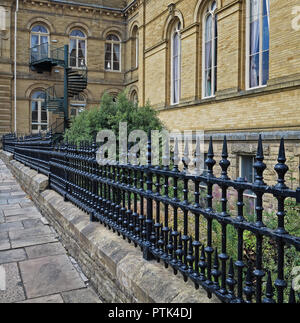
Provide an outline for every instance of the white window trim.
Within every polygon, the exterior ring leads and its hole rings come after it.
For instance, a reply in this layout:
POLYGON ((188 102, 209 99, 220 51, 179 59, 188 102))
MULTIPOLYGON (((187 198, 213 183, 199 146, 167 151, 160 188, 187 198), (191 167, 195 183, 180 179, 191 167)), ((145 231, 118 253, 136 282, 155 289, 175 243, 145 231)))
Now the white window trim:
POLYGON ((134 67, 138 68, 139 66, 139 41, 138 32, 137 32, 135 41, 136 45, 135 43, 136 47, 136 66, 134 67))
MULTIPOLYGON (((205 39, 206 33, 206 20, 209 15, 212 15, 213 20, 212 27, 213 25, 212 32, 213 30, 212 37, 212 65, 214 65, 215 57, 215 23, 214 25, 216 15, 215 12, 213 14, 210 10, 204 14, 203 19, 202 26, 203 24, 203 29, 202 34, 203 32, 202 39, 203 39, 202 46, 202 99, 206 99, 213 98, 216 96, 215 91, 215 81, 216 83, 215 76, 215 67, 216 66, 212 66, 212 93, 214 93, 210 96, 206 96, 205 93, 206 86, 205 69, 205 61, 206 57, 205 46, 206 37, 205 39)), ((208 7, 210 7, 212 3, 212 1, 210 1, 208 5, 208 7)), ((215 10, 216 12, 217 8, 217 6, 215 10)), ((216 65, 217 68, 219 66, 217 65, 216 65)))
MULTIPOLYGON (((71 56, 69 51, 69 66, 74 69, 79 69, 77 70, 85 69, 88 63, 87 56, 87 37, 85 33, 82 30, 78 29, 73 29, 71 32, 75 30, 78 30, 82 32, 85 36, 86 37, 72 36, 70 34, 69 38, 71 42, 71 39, 75 39, 76 41, 76 66, 71 66, 70 63, 71 56), (80 40, 84 40, 85 42, 85 67, 83 67, 77 66, 78 60, 78 53, 79 49, 78 42, 80 40)), ((69 50, 70 52, 70 49, 69 50)))
MULTIPOLYGON (((246 74, 245 72, 246 80, 246 90, 253 90, 267 87, 267 84, 261 84, 258 86, 254 87, 250 87, 250 0, 247 0, 246 3, 246 74)), ((262 56, 263 51, 261 51, 263 43, 263 36, 262 38, 263 32, 262 14, 263 8, 263 1, 259 0, 260 2, 260 36, 259 67, 259 76, 260 84, 262 81, 262 62, 263 54, 262 56)), ((270 19, 269 21, 269 28, 270 26, 270 19)))
POLYGON ((34 134, 38 133, 42 131, 47 131, 40 128, 44 125, 47 125, 47 129, 49 125, 49 112, 47 109, 47 123, 42 123, 41 118, 42 104, 45 100, 40 98, 38 99, 31 99, 31 107, 30 105, 31 113, 31 132, 34 134), (32 102, 37 102, 38 104, 38 122, 33 122, 32 119, 32 102), (38 126, 38 130, 34 130, 33 131, 32 126, 34 126, 34 125, 38 126))
POLYGON ((31 30, 30 33, 30 48, 33 48, 32 45, 32 35, 37 35, 38 37, 38 45, 35 45, 34 47, 42 45, 41 44, 41 37, 43 36, 47 36, 48 40, 48 53, 50 49, 50 34, 48 28, 41 24, 35 24, 32 28, 36 27, 37 26, 43 26, 47 31, 47 33, 41 32, 36 32, 31 30))
MULTIPOLYGON (((118 37, 119 40, 118 41, 108 40, 105 41, 105 44, 109 44, 108 43, 112 45, 111 52, 111 63, 112 69, 106 69, 106 67, 105 66, 105 71, 108 72, 116 72, 118 73, 122 71, 122 44, 120 39, 118 35, 112 34, 117 37, 118 37), (119 68, 118 70, 114 69, 113 68, 113 49, 114 45, 119 45, 120 47, 120 55, 119 68)), ((106 60, 104 58, 104 65, 106 60)), ((106 52, 105 50, 105 54, 106 56, 106 52)))
MULTIPOLYGON (((255 161, 255 157, 251 155, 240 155, 239 158, 239 177, 242 177, 242 158, 245 157, 252 157, 253 159, 253 165, 255 161)), ((254 192, 252 193, 254 194, 248 194, 246 193, 242 194, 246 197, 255 198, 256 200, 256 196, 254 192)), ((255 176, 253 171, 253 183, 255 180, 255 176)))
POLYGON ((181 31, 177 29, 179 23, 178 21, 173 29, 171 36, 171 84, 171 105, 177 105, 180 103, 181 93, 181 57, 182 53, 181 42, 181 31), (173 78, 174 70, 173 66, 174 62, 173 58, 174 46, 174 37, 175 33, 178 33, 179 37, 178 57, 178 102, 174 102, 174 88, 173 84, 174 80, 173 78))

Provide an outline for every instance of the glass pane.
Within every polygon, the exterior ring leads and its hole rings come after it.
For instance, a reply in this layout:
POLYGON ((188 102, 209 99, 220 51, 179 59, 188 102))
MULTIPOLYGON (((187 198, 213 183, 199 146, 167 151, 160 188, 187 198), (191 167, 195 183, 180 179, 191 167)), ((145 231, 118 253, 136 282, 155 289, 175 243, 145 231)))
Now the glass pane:
POLYGON ((48 33, 48 31, 44 26, 36 25, 38 26, 34 26, 32 29, 33 32, 46 33, 48 33))
POLYGON ((260 9, 260 1, 262 0, 250 0, 250 22, 254 21, 259 19, 260 9))
POLYGON ((86 58, 85 51, 85 41, 83 40, 78 40, 78 66, 84 66, 85 64, 85 56, 86 58))
POLYGON ((120 62, 120 46, 118 45, 114 45, 113 48, 113 58, 114 62, 120 62))
POLYGON ((260 27, 259 18, 251 23, 250 24, 250 55, 254 54, 259 52, 260 34, 260 27))
POLYGON ((42 125, 41 128, 42 132, 43 131, 47 130, 48 126, 46 125, 42 125))
POLYGON ((176 33, 174 34, 173 43, 173 54, 174 58, 176 56, 178 56, 179 50, 179 37, 178 33, 176 33))
POLYGON ((72 66, 76 66, 76 41, 75 39, 71 39, 70 42, 70 50, 69 48, 70 54, 70 65, 72 66))
POLYGON ((210 41, 206 43, 205 44, 205 69, 211 68, 212 66, 212 42, 210 41))
POLYGON ((208 97, 212 95, 212 77, 211 79, 212 74, 212 70, 210 69, 205 72, 205 96, 208 97))
POLYGON ((32 95, 32 99, 45 99, 45 92, 41 91, 36 91, 38 92, 34 92, 32 95))
POLYGON ((105 63, 105 69, 110 70, 111 68, 111 60, 106 60, 105 63))
POLYGON ((41 36, 40 40, 41 38, 41 44, 48 43, 48 36, 41 36))
MULTIPOLYGON (((39 45, 39 36, 37 35, 32 34, 31 37, 31 47, 35 47, 35 46, 39 45)), ((37 50, 36 48, 35 50, 37 50)))
POLYGON ((77 37, 85 38, 85 35, 82 31, 78 30, 73 30, 70 35, 70 36, 77 37))
POLYGON ((118 62, 114 62, 113 65, 113 70, 117 71, 120 70, 120 64, 118 62))
POLYGON ((112 41, 119 41, 119 38, 115 35, 111 34, 109 35, 108 35, 106 39, 112 41))
POLYGON ((37 101, 33 101, 31 105, 32 109, 32 121, 33 123, 37 123, 38 121, 38 103, 37 101))
POLYGON ((216 1, 213 1, 211 5, 211 11, 214 11, 215 10, 217 6, 216 1))
POLYGON ((269 18, 268 16, 264 16, 263 19, 263 50, 268 50, 269 48, 269 18))
POLYGON ((250 67, 249 65, 250 71, 250 87, 255 87, 259 86, 259 54, 257 54, 255 55, 250 57, 250 67))
POLYGON ((241 159, 242 164, 241 167, 241 176, 245 178, 249 183, 253 183, 254 175, 253 170, 253 160, 254 160, 252 156, 243 156, 241 159))
POLYGON ((108 43, 106 43, 105 46, 105 52, 110 53, 111 53, 112 49, 112 44, 108 43))
POLYGON ((175 80, 173 84, 174 84, 173 95, 173 103, 175 104, 179 103, 179 81, 177 80, 175 80))
POLYGON ((38 130, 38 125, 32 125, 32 130, 38 130))
POLYGON ((71 116, 76 116, 77 115, 76 111, 78 110, 75 109, 71 109, 71 116))
POLYGON ((212 17, 213 16, 209 15, 206 20, 205 35, 205 40, 206 42, 212 40, 212 17))
POLYGON ((216 66, 214 70, 215 76, 215 80, 214 93, 216 93, 217 89, 217 68, 216 66))
POLYGON ((179 60, 178 56, 175 56, 173 59, 173 83, 176 79, 177 81, 179 77, 179 60))
POLYGON ((43 123, 47 123, 47 110, 43 109, 41 111, 41 122, 43 123))
POLYGON ((262 65, 263 63, 262 70, 262 84, 265 85, 266 85, 269 78, 269 51, 265 51, 267 52, 263 52, 262 65))
POLYGON ((268 15, 269 15, 270 11, 270 1, 268 0, 262 0, 263 2, 263 16, 268 15))

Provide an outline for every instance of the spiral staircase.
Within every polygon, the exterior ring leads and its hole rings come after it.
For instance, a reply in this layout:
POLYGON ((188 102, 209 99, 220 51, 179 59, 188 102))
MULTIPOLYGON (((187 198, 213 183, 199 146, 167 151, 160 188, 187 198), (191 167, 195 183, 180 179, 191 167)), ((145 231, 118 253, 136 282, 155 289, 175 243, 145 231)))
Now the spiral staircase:
POLYGON ((60 66, 64 68, 64 83, 63 90, 61 86, 57 85, 51 87, 46 90, 45 101, 43 104, 47 110, 57 115, 58 118, 64 118, 64 130, 70 125, 69 112, 69 99, 83 92, 87 88, 88 82, 87 74, 88 75, 87 67, 81 65, 81 68, 76 69, 69 66, 69 49, 68 44, 60 48, 52 48, 50 49, 48 44, 43 44, 30 49, 30 66, 32 70, 42 73, 45 71, 51 72, 52 68, 56 66, 60 66))

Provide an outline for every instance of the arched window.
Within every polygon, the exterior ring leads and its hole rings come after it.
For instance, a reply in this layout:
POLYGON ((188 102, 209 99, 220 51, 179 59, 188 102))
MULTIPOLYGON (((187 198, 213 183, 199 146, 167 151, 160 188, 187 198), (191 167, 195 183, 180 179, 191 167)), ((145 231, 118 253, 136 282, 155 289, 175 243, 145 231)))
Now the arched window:
POLYGON ((131 92, 130 99, 134 104, 138 104, 138 94, 136 90, 134 90, 131 92))
POLYGON ((121 69, 121 43, 119 37, 113 34, 109 34, 106 39, 105 50, 105 69, 109 71, 120 71, 121 69))
POLYGON ((87 45, 86 36, 82 31, 75 29, 77 30, 73 30, 70 34, 70 49, 69 47, 70 55, 70 66, 73 67, 77 68, 81 68, 86 66, 87 49, 87 45))
POLYGON ((247 0, 247 21, 246 25, 247 39, 246 43, 247 50, 246 67, 247 65, 246 76, 246 85, 248 89, 264 86, 266 85, 269 78, 269 42, 270 20, 270 4, 269 0, 247 0))
POLYGON ((77 116, 85 110, 86 106, 86 98, 83 94, 79 94, 71 98, 70 103, 70 114, 72 117, 76 117, 77 116))
POLYGON ((135 26, 132 33, 132 68, 137 68, 139 63, 139 41, 138 28, 139 27, 135 26))
POLYGON ((35 25, 31 30, 31 45, 30 43, 31 50, 31 54, 35 60, 38 60, 48 56, 49 50, 49 45, 50 41, 49 32, 47 28, 42 25, 35 25))
POLYGON ((43 103, 45 100, 45 93, 42 91, 37 91, 32 94, 31 101, 31 125, 32 133, 37 133, 41 131, 46 131, 48 127, 48 112, 44 106, 43 108, 43 103))
POLYGON ((217 89, 217 50, 218 52, 217 43, 218 32, 217 23, 217 17, 216 13, 217 5, 216 1, 211 1, 207 7, 204 13, 203 30, 203 95, 201 95, 205 98, 214 96, 217 89))
POLYGON ((180 99, 181 85, 181 36, 180 32, 181 28, 181 23, 177 22, 173 28, 171 36, 171 104, 175 105, 179 103, 180 99))

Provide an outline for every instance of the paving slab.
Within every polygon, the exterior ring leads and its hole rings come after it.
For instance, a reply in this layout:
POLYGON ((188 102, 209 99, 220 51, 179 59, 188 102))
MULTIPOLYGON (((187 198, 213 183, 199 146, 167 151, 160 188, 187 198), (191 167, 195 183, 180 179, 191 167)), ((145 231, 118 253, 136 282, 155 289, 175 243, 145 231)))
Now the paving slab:
POLYGON ((25 300, 25 294, 23 289, 23 285, 21 279, 18 268, 17 263, 9 263, 11 264, 6 264, 2 265, 5 271, 6 275, 6 290, 4 291, 0 291, 0 303, 10 303, 17 302, 25 300))
POLYGON ((24 229, 19 231, 13 231, 9 232, 10 241, 11 241, 12 248, 17 248, 35 245, 53 242, 57 241, 56 234, 51 231, 48 226, 43 226, 45 227, 37 227, 28 229, 24 229))
POLYGON ((67 292, 63 292, 62 295, 62 297, 65 303, 102 303, 96 293, 90 288, 84 288, 86 289, 75 290, 67 292))
POLYGON ((35 213, 31 214, 28 214, 12 216, 6 217, 6 222, 17 222, 26 220, 31 219, 39 219, 41 216, 38 214, 34 214, 35 213))
POLYGON ((24 249, 16 249, 12 250, 0 251, 0 264, 16 262, 26 260, 27 258, 26 254, 24 249))
POLYGON ((32 259, 44 257, 58 255, 66 254, 66 250, 65 249, 60 242, 56 242, 58 243, 51 243, 40 245, 28 247, 24 248, 27 254, 29 259, 32 259))
POLYGON ((47 220, 37 209, 32 201, 21 188, 3 162, 0 159, 0 271, 4 269, 7 273, 6 278, 6 290, 0 293, 0 303, 81 303, 95 303, 100 301, 93 291, 85 285, 86 279, 77 264, 72 263, 64 247, 57 239, 57 233, 47 220))
POLYGON ((19 203, 14 203, 16 204, 10 204, 0 205, 0 208, 2 211, 7 210, 17 209, 21 209, 21 207, 19 203))
POLYGON ((53 295, 42 297, 31 299, 24 301, 18 303, 26 303, 37 304, 54 303, 64 303, 64 302, 61 295, 60 294, 56 294, 54 295, 53 295))
POLYGON ((39 212, 35 207, 23 208, 19 207, 19 208, 8 209, 4 209, 3 211, 5 216, 10 217, 8 216, 24 215, 28 214, 28 215, 32 214, 36 214, 40 216, 41 216, 39 212))
POLYGON ((12 222, 10 223, 6 223, 0 224, 0 232, 19 230, 25 229, 24 228, 24 227, 22 223, 23 222, 12 222))
POLYGON ((41 218, 37 218, 35 219, 27 219, 22 221, 22 223, 25 229, 32 228, 39 226, 42 226, 46 225, 42 222, 41 218))
POLYGON ((33 298, 62 292, 77 289, 84 288, 85 286, 78 273, 75 269, 66 255, 60 255, 58 256, 52 256, 25 261, 20 263, 20 269, 26 292, 29 298, 33 298))
POLYGON ((4 232, 0 233, 0 250, 6 250, 11 248, 11 246, 9 240, 8 232, 4 232))

